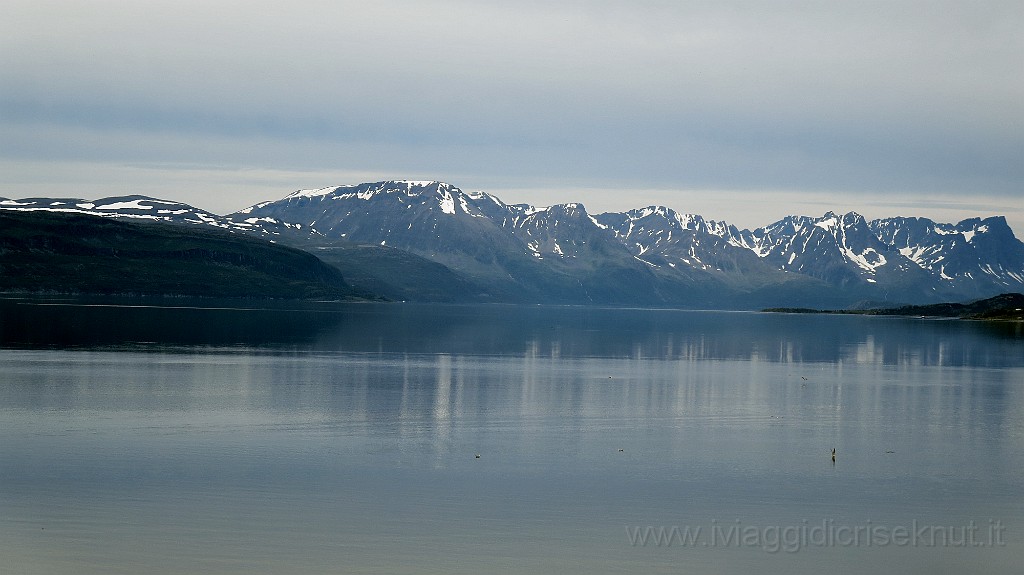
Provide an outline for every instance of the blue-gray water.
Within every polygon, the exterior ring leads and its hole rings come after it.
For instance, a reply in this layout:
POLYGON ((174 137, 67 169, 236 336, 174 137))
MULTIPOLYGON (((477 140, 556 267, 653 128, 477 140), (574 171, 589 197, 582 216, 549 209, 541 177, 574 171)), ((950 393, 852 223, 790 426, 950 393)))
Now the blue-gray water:
POLYGON ((497 306, 329 305, 265 310, 87 306, 6 300, 0 313, 0 574, 209 573, 818 573, 822 571, 892 573, 1014 573, 1024 561, 1024 337, 1019 324, 834 316, 497 306))

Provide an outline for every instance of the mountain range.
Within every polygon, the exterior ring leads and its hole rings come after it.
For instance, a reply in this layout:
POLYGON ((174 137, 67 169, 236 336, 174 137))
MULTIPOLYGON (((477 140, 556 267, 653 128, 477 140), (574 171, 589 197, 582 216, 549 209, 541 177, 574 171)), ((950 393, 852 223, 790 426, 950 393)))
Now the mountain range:
POLYGON ((0 201, 0 209, 63 212, 217 228, 300 248, 339 269, 350 284, 398 300, 625 305, 744 309, 790 306, 840 308, 972 300, 1024 289, 1024 247, 1001 216, 968 219, 952 225, 921 218, 892 217, 868 221, 857 213, 791 216, 752 231, 657 205, 619 213, 590 214, 581 203, 542 207, 506 203, 484 192, 466 192, 444 182, 391 181, 296 191, 279 200, 260 203, 223 217, 180 203, 139 196, 112 197, 99 200, 36 198, 0 201))

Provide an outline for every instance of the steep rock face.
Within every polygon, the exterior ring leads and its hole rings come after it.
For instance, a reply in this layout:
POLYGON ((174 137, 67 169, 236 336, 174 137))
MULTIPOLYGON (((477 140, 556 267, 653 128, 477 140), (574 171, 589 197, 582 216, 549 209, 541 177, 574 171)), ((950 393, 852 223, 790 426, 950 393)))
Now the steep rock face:
POLYGON ((941 224, 925 218, 908 218, 898 217, 873 220, 869 225, 882 241, 888 244, 921 268, 928 271, 946 291, 957 292, 973 297, 985 294, 1019 290, 1024 286, 1024 244, 1018 241, 1002 216, 983 218, 971 218, 955 224, 941 224))
POLYGON ((532 256, 538 258, 577 259, 591 257, 620 257, 628 256, 628 252, 616 239, 614 235, 597 224, 582 205, 573 203, 558 205, 539 209, 528 206, 517 205, 509 208, 513 213, 513 217, 505 220, 504 227, 523 244, 532 256))
POLYGON ((740 232, 738 242, 780 269, 820 279, 855 296, 881 302, 936 301, 981 297, 1024 288, 1024 256, 1024 244, 1015 238, 1002 217, 966 220, 957 224, 938 224, 922 218, 891 218, 869 222, 854 212, 839 216, 829 211, 821 217, 791 216, 757 230, 740 232))
POLYGON ((530 256, 539 264, 556 273, 567 294, 575 294, 585 302, 614 304, 618 303, 651 305, 665 302, 664 283, 650 268, 649 264, 635 257, 613 232, 588 213, 582 204, 562 204, 546 208, 518 205, 508 207, 514 214, 504 221, 505 228, 524 245, 530 256))
POLYGON ((840 216, 828 211, 822 218, 791 217, 751 233, 752 244, 749 248, 777 268, 818 278, 840 287, 866 283, 877 283, 877 273, 886 266, 901 266, 905 259, 893 251, 872 233, 863 217, 855 213, 850 213, 840 216))
POLYGON ((774 301, 801 302, 810 297, 816 301, 834 303, 838 301, 828 291, 828 286, 819 280, 777 269, 742 244, 742 231, 725 222, 709 220, 695 214, 681 214, 663 206, 652 206, 623 213, 608 213, 597 216, 598 223, 607 226, 637 259, 648 264, 668 285, 668 298, 680 293, 690 299, 703 290, 707 301, 728 307, 747 308, 763 307, 774 301), (674 286, 692 286, 690 292, 672 291, 674 286))
POLYGON ((639 259, 657 267, 725 272, 767 272, 771 269, 748 250, 737 245, 738 230, 724 222, 709 221, 698 215, 680 214, 671 209, 659 206, 653 206, 624 213, 608 213, 598 216, 597 221, 612 230, 617 238, 639 259))

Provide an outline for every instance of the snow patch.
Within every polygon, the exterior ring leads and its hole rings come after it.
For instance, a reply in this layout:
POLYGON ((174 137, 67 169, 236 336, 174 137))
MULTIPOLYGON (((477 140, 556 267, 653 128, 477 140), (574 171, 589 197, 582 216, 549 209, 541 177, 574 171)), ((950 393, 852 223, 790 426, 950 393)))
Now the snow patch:
MULTIPOLYGON (((289 195, 284 199, 307 197, 320 197, 329 195, 339 188, 335 187, 328 187, 314 190, 298 190, 289 195)), ((263 207, 258 205, 255 207, 263 207)))
POLYGON ((446 189, 443 195, 440 200, 439 205, 443 213, 452 215, 456 214, 454 198, 453 197, 449 190, 446 189))
POLYGON ((128 202, 117 202, 101 206, 98 206, 94 209, 108 211, 125 209, 148 210, 154 209, 152 205, 142 205, 141 202, 145 200, 133 200, 128 202))
POLYGON ((834 228, 836 228, 838 223, 838 217, 832 217, 813 224, 817 227, 830 231, 834 228))
POLYGON ((865 270, 873 273, 875 269, 886 264, 887 260, 883 255, 879 253, 873 248, 867 248, 860 254, 855 253, 851 248, 843 248, 843 252, 846 258, 861 268, 865 270))

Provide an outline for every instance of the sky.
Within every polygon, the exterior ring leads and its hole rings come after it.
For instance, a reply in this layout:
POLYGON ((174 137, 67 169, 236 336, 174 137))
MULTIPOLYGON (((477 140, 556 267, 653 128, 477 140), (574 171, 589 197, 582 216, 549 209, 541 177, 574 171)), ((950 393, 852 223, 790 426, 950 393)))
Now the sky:
POLYGON ((296 0, 268 2, 260 0, 5 0, 0 35, 0 197, 101 197, 136 194, 181 201, 222 215, 302 189, 393 179, 442 180, 468 191, 486 190, 508 203, 550 204, 581 201, 592 214, 660 205, 753 229, 792 214, 858 211, 867 217, 922 216, 949 223, 976 216, 1005 215, 1018 236, 1024 236, 1024 1, 785 2, 679 1, 296 0))

